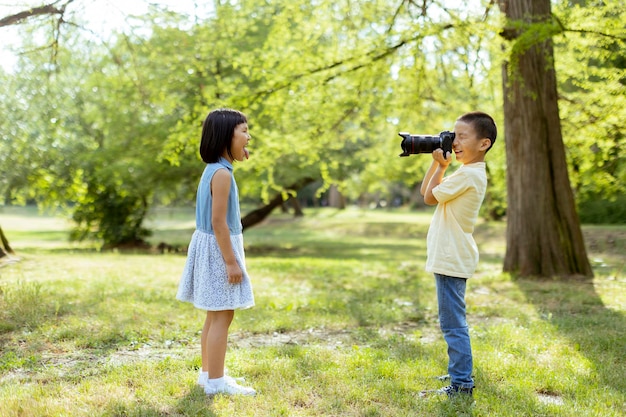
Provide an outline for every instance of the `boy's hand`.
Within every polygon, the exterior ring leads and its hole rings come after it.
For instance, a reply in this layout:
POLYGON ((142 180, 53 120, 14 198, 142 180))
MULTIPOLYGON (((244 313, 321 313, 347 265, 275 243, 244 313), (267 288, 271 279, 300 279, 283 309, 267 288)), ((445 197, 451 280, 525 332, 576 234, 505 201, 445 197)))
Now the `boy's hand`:
POLYGON ((445 156, 443 151, 440 147, 439 149, 435 149, 432 154, 434 160, 440 164, 444 168, 448 166, 452 161, 452 157, 450 153, 448 152, 445 156))

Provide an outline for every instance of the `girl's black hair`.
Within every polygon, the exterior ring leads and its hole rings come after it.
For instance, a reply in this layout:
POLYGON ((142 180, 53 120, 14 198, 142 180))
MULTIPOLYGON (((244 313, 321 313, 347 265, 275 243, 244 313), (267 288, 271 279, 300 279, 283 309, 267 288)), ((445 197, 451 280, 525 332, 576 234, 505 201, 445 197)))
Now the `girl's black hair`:
POLYGON ((482 112, 475 111, 460 116, 457 120, 467 123, 472 125, 479 138, 490 138, 491 144, 485 152, 489 151, 496 141, 497 133, 497 128, 495 122, 491 116, 482 112))
POLYGON ((247 123, 247 118, 242 112, 231 109, 217 109, 210 112, 204 121, 200 145, 200 156, 205 163, 216 163, 226 150, 232 159, 231 148, 232 140, 236 126, 243 123, 247 123))

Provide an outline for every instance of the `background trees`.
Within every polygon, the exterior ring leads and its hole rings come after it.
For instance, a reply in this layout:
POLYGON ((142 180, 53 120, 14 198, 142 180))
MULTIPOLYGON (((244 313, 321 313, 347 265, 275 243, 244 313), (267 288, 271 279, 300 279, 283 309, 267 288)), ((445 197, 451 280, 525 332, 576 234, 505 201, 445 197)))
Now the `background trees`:
MULTIPOLYGON (((553 110, 543 126, 557 131, 561 119, 563 136, 549 134, 550 141, 565 143, 559 156, 540 142, 530 147, 544 160, 558 156, 550 175, 562 176, 555 189, 562 193, 569 175, 574 193, 542 212, 542 221, 552 225, 560 209, 573 214, 575 200, 584 219, 610 220, 615 211, 600 217, 594 203, 599 200, 618 203, 623 196, 624 158, 618 151, 624 140, 618 125, 624 118, 624 13, 618 0, 572 6, 566 2, 556 2, 554 19, 534 22, 511 16, 505 29, 527 36, 517 37, 511 48, 500 36, 503 15, 494 4, 421 2, 380 0, 366 2, 332 1, 243 0, 235 2, 214 2, 209 17, 191 16, 154 7, 134 20, 136 31, 117 32, 112 43, 96 42, 81 20, 77 2, 65 2, 64 30, 43 31, 39 21, 20 26, 26 43, 16 70, 1 73, 2 106, 8 116, 0 122, 0 189, 6 205, 33 200, 52 206, 66 205, 76 222, 75 238, 95 235, 110 245, 141 242, 148 232, 142 225, 150 207, 156 204, 192 204, 197 180, 202 167, 196 152, 201 122, 209 109, 222 106, 240 108, 251 117, 252 159, 236 169, 242 195, 249 203, 262 204, 297 192, 289 187, 317 179, 319 194, 333 186, 351 201, 383 200, 411 204, 429 161, 428 155, 400 159, 398 130, 432 134, 451 128, 457 115, 478 108, 494 115, 504 134, 525 138, 522 127, 536 127, 532 99, 526 107, 508 106, 507 124, 501 103, 512 98, 502 94, 501 60, 506 57, 510 63, 507 81, 517 82, 518 100, 528 99, 527 93, 543 94, 544 88, 511 76, 530 50, 543 57, 542 48, 553 41, 561 118, 553 110), (55 54, 36 46, 56 44, 55 54), (511 120, 528 120, 518 127, 511 120)), ((489 155, 490 187, 483 213, 488 218, 508 216, 509 221, 526 224, 523 207, 506 210, 506 168, 510 179, 522 176, 530 166, 525 160, 510 155, 506 164, 503 140, 489 155)), ((508 200, 518 204, 524 197, 517 190, 508 200)))
POLYGON ((625 160, 620 154, 620 149, 624 149, 626 138, 623 125, 626 96, 626 56, 623 49, 626 36, 624 25, 625 14, 623 2, 616 1, 604 2, 578 2, 559 2, 555 8, 556 22, 562 29, 562 35, 555 38, 557 56, 555 62, 557 77, 559 81, 559 105, 568 160, 571 184, 574 191, 582 221, 590 223, 624 223, 626 216, 626 169, 625 160))

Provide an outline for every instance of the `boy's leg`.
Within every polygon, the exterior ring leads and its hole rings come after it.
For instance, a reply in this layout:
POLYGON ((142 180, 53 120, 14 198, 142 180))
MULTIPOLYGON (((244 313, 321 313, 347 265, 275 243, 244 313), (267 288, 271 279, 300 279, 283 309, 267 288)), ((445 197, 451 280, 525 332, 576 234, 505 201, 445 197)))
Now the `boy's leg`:
POLYGON ((473 388, 474 382, 471 376, 473 364, 470 340, 466 318, 465 294, 466 284, 466 279, 435 274, 439 309, 439 319, 444 338, 448 346, 448 354, 449 360, 448 371, 452 385, 462 388, 473 388))

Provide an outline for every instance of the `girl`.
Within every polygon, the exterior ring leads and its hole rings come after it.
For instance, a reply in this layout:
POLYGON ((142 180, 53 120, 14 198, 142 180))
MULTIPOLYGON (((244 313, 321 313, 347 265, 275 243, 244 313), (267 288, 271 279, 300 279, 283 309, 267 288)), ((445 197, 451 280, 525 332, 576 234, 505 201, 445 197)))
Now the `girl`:
POLYGON ((242 161, 250 156, 246 147, 250 139, 246 116, 239 111, 228 109, 220 109, 210 112, 204 122, 200 146, 200 155, 207 165, 199 183, 196 199, 196 229, 191 239, 186 262, 176 298, 191 303, 196 307, 207 312, 201 336, 201 347, 202 367, 198 382, 209 396, 220 393, 229 394, 256 395, 253 389, 239 385, 234 379, 224 374, 224 365, 229 327, 233 319, 235 309, 244 309, 254 306, 252 287, 246 270, 237 186, 233 174, 233 160, 242 161))

